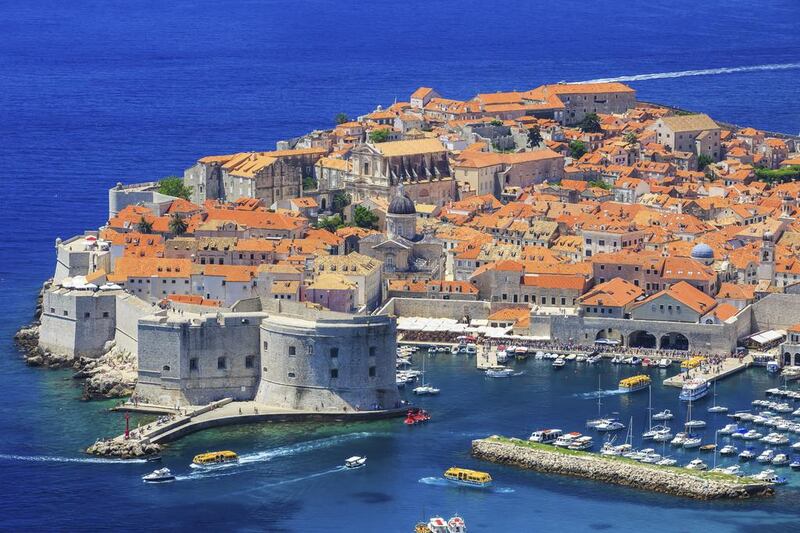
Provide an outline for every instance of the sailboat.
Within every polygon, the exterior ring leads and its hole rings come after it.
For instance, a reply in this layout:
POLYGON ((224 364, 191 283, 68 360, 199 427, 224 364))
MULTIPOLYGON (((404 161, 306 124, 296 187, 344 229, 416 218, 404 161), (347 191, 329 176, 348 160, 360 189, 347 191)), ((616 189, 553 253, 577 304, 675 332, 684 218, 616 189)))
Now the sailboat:
POLYGON ((705 421, 699 420, 692 420, 691 416, 692 408, 692 403, 690 399, 687 415, 687 419, 685 425, 685 432, 687 433, 687 437, 683 440, 682 445, 685 448, 695 448, 700 446, 702 441, 700 437, 691 433, 691 429, 705 427, 705 421))
POLYGON ((413 393, 417 395, 436 395, 440 393, 440 389, 434 387, 429 384, 425 384, 425 358, 423 355, 423 368, 421 376, 422 376, 422 384, 419 386, 413 389, 413 393))
POLYGON ((665 425, 659 425, 653 426, 652 421, 653 421, 652 394, 652 385, 647 388, 649 392, 648 415, 648 430, 642 434, 642 439, 649 440, 654 439, 659 436, 665 436, 670 433, 670 429, 665 425))
POLYGON ((615 420, 611 418, 602 417, 601 412, 602 407, 601 392, 601 379, 598 375, 598 387, 597 408, 598 410, 596 419, 591 419, 586 421, 586 427, 591 428, 596 428, 600 425, 607 425, 615 420))
POLYGON ((710 413, 724 413, 728 412, 728 408, 723 406, 718 406, 716 403, 716 381, 714 381, 713 392, 713 406, 706 410, 710 413))

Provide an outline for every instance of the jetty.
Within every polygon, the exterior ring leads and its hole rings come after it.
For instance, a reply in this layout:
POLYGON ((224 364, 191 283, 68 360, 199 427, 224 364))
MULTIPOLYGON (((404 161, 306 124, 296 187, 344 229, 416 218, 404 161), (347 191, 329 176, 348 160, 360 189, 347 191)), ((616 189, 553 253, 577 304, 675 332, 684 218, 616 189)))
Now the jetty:
POLYGON ((485 461, 518 467, 542 473, 564 475, 660 493, 701 500, 728 499, 742 499, 775 495, 771 484, 726 474, 689 470, 684 468, 651 465, 620 457, 609 457, 587 452, 569 450, 532 442, 496 436, 472 441, 472 456, 485 461))
MULTIPOLYGON (((175 411, 160 417, 154 421, 111 439, 99 440, 87 449, 89 454, 127 458, 140 457, 158 453, 163 445, 195 432, 211 428, 232 425, 259 423, 304 422, 308 421, 331 422, 348 422, 374 420, 400 417, 406 414, 408 407, 380 410, 344 411, 309 411, 286 409, 250 401, 234 401, 228 398, 202 406, 175 411)), ((148 406, 135 406, 127 403, 128 409, 124 406, 116 409, 152 414, 156 413, 148 406)))
MULTIPOLYGON (((723 360, 719 370, 712 370, 704 372, 697 368, 690 371, 691 378, 702 378, 710 383, 724 378, 739 372, 749 367, 752 363, 752 357, 748 355, 744 357, 740 360, 736 358, 728 358, 723 360)), ((662 385, 681 388, 685 382, 685 374, 682 372, 664 380, 662 385)))

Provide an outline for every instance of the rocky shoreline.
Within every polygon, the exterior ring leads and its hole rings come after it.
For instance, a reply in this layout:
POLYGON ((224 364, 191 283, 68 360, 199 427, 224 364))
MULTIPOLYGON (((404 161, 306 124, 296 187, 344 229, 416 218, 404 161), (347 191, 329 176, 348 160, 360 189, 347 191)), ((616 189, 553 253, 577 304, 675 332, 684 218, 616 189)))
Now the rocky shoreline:
POLYGON ((40 321, 44 291, 51 285, 47 281, 39 293, 33 322, 17 331, 13 339, 24 356, 26 364, 32 367, 42 367, 52 369, 74 369, 73 379, 84 379, 83 400, 121 398, 128 397, 133 393, 137 378, 137 361, 134 355, 118 348, 112 340, 105 345, 103 354, 99 358, 77 357, 53 353, 40 347, 39 342, 40 321))
POLYGON ((472 455, 479 459, 500 464, 510 465, 539 472, 577 477, 654 492, 702 500, 725 499, 742 499, 775 495, 771 484, 756 482, 748 483, 731 476, 686 471, 676 468, 655 467, 584 452, 565 453, 556 448, 545 447, 541 445, 530 445, 525 441, 491 437, 486 439, 479 439, 472 442, 472 455))
POLYGON ((89 454, 104 457, 113 457, 123 459, 141 458, 158 454, 162 449, 161 445, 150 443, 143 443, 138 440, 122 440, 115 439, 111 440, 98 440, 85 451, 89 454))

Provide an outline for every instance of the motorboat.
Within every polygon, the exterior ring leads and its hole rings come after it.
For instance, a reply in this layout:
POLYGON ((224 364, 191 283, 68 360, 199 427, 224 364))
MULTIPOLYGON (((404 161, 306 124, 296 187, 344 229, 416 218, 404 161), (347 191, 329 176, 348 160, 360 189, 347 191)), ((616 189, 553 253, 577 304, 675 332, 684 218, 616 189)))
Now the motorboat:
POLYGON ((625 428, 625 425, 618 421, 613 419, 609 419, 603 422, 602 422, 595 426, 596 431, 605 432, 617 431, 625 428))
POLYGON ((710 452, 716 450, 717 446, 716 444, 706 444, 700 446, 699 449, 702 452, 710 452))
POLYGON ((641 364, 642 360, 641 358, 635 356, 631 358, 630 359, 630 364, 634 366, 637 366, 641 364))
POLYGON ((581 436, 573 440, 567 449, 581 451, 589 449, 593 446, 593 439, 589 436, 581 436))
POLYGON ((560 358, 555 359, 552 364, 552 368, 559 369, 565 366, 566 362, 564 358, 562 357, 558 357, 560 358))
POLYGON ((777 476, 773 470, 768 469, 750 477, 755 480, 775 484, 784 484, 788 481, 784 478, 777 476))
POLYGON ((658 364, 659 368, 660 368, 664 369, 669 368, 672 363, 672 361, 666 358, 663 358, 659 360, 658 364))
POLYGON ((574 361, 577 359, 577 355, 575 354, 569 354, 565 356, 565 360, 570 361, 574 361))
POLYGON ((172 474, 169 468, 162 468, 154 471, 153 472, 142 477, 143 482, 148 483, 162 483, 174 481, 176 478, 176 476, 172 474))
POLYGON ((779 403, 781 404, 772 405, 771 408, 775 411, 779 413, 790 413, 794 410, 793 409, 788 403, 779 403))
POLYGON ((662 425, 652 426, 647 432, 646 430, 642 435, 643 440, 653 440, 659 435, 663 433, 670 433, 670 428, 666 426, 662 425))
POLYGON ((629 393, 647 388, 651 383, 650 377, 646 375, 638 375, 623 379, 619 382, 618 387, 621 391, 629 393))
POLYGON ((682 446, 688 437, 688 434, 684 432, 680 432, 675 435, 675 436, 670 442, 671 445, 676 446, 682 446))
POLYGON ((501 367, 494 367, 487 369, 485 373, 487 377, 498 378, 507 378, 512 376, 516 373, 513 369, 506 367, 499 366, 501 367))
POLYGON ((792 470, 800 470, 800 460, 795 459, 795 460, 790 463, 789 465, 792 470))
POLYGON ((624 358, 622 362, 625 364, 629 365, 633 364, 634 357, 628 357, 628 358, 624 358))
POLYGON ((432 517, 427 523, 421 522, 415 526, 414 533, 466 533, 467 529, 466 528, 465 521, 459 516, 457 515, 446 521, 443 517, 437 516, 432 517))
POLYGON ((741 475, 741 466, 736 464, 727 467, 723 469, 723 472, 729 475, 737 476, 741 475))
POLYGON ((673 466, 677 464, 677 460, 673 459, 674 458, 665 457, 655 463, 658 466, 673 466))
POLYGON ((652 418, 653 420, 662 421, 669 420, 673 419, 674 416, 669 409, 667 409, 653 415, 652 418))
POLYGON ((768 373, 776 373, 780 371, 780 366, 778 362, 774 361, 768 361, 766 365, 766 369, 768 373))
POLYGON ((620 356, 615 356, 611 359, 611 363, 614 364, 620 364, 623 362, 623 358, 620 356))
POLYGON ((501 350, 496 352, 496 359, 498 363, 506 363, 510 358, 507 351, 503 350, 501 350))
POLYGON ((643 452, 643 457, 639 460, 643 463, 648 464, 655 464, 662 459, 662 455, 654 452, 643 452))
POLYGON ((408 410, 404 423, 404 424, 409 425, 415 425, 429 421, 431 417, 426 411, 418 408, 412 408, 408 410))
POLYGON ((686 382, 685 382, 679 395, 679 399, 682 401, 695 401, 707 395, 709 389, 707 381, 700 379, 692 379, 686 382))
POLYGON ((673 439, 673 435, 670 429, 666 427, 666 429, 658 433, 651 439, 656 442, 668 442, 673 439))
POLYGON ((796 451, 800 451, 800 441, 793 443, 791 447, 792 447, 792 449, 796 451))
POLYGON ((706 422, 702 420, 690 420, 685 423, 685 427, 693 429, 703 428, 706 427, 706 422))
POLYGON ((724 435, 730 435, 734 433, 739 430, 739 426, 736 424, 728 424, 722 428, 718 431, 719 434, 724 435))
POLYGON ((457 484, 482 488, 491 485, 492 481, 491 475, 485 472, 455 467, 450 467, 442 476, 449 481, 457 484))
POLYGON ((748 449, 747 449, 738 454, 738 458, 743 461, 747 461, 751 460, 755 458, 755 454, 752 450, 748 449))
POLYGON ((466 353, 469 355, 473 355, 477 353, 477 345, 472 343, 468 343, 466 347, 466 353))
POLYGON ((575 358, 576 362, 585 362, 588 360, 588 356, 584 354, 580 354, 575 358))
POLYGON ((734 455, 736 454, 738 450, 735 446, 731 445, 727 445, 722 447, 719 451, 720 455, 734 455))
POLYGON ((544 355, 545 355, 543 351, 537 351, 534 355, 534 359, 539 360, 544 359, 544 355))
POLYGON ((698 458, 691 461, 687 464, 685 468, 693 470, 700 470, 702 471, 707 470, 708 466, 700 459, 698 458))
POLYGON ((788 465, 790 461, 787 455, 782 453, 779 454, 778 454, 772 459, 771 463, 775 466, 783 466, 788 465))
POLYGON ((701 446, 702 440, 700 437, 692 436, 688 436, 684 441, 682 445, 685 449, 697 448, 701 446))
POLYGON ((535 442, 543 444, 550 444, 556 441, 556 440, 563 435, 563 431, 559 429, 547 429, 541 430, 534 431, 531 435, 528 440, 532 442, 535 442))
POLYGON ((224 463, 234 462, 238 461, 238 456, 234 451, 224 450, 226 451, 209 452, 196 455, 193 459, 193 466, 205 466, 224 463))
POLYGON ((759 439, 764 435, 754 430, 750 430, 745 433, 741 436, 745 440, 755 440, 759 439))
POLYGON ((422 396, 423 395, 437 395, 440 393, 440 389, 434 387, 430 385, 421 385, 414 388, 412 391, 414 394, 422 396))
POLYGON ((591 356, 589 357, 587 361, 590 364, 595 364, 601 362, 603 358, 603 356, 599 354, 595 354, 597 355, 591 356))
POLYGON ((582 436, 582 434, 578 432, 571 432, 562 435, 556 439, 553 443, 554 446, 567 448, 578 438, 582 436))
POLYGON ((344 466, 348 469, 355 469, 363 467, 366 465, 367 458, 360 456, 352 456, 345 460, 344 466))
POLYGON ((162 460, 162 456, 160 455, 153 455, 146 457, 145 461, 148 462, 159 462, 162 460))
POLYGON ((769 463, 773 460, 775 456, 775 452, 770 449, 766 449, 755 459, 761 463, 769 463))
POLYGON ((708 407, 708 412, 711 413, 724 413, 728 412, 729 408, 722 406, 718 406, 716 405, 709 408, 708 407))

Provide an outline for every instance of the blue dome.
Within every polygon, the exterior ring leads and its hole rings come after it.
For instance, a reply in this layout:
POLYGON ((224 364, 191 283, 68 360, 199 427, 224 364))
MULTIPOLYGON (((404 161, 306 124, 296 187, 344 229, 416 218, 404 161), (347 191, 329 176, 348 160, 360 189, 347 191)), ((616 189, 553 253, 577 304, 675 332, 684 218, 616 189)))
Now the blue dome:
POLYGON ((699 243, 693 247, 691 253, 691 257, 697 259, 714 259, 714 253, 711 247, 704 243, 699 243))

